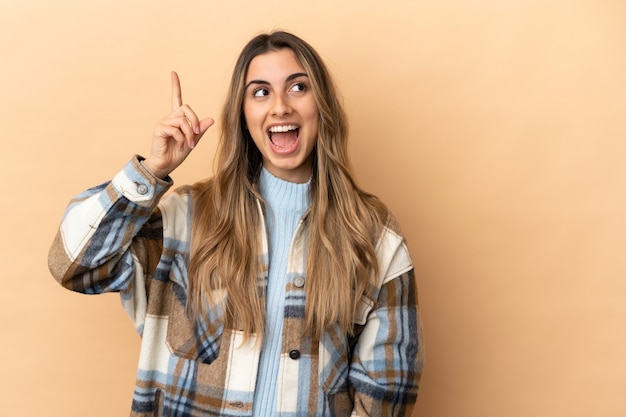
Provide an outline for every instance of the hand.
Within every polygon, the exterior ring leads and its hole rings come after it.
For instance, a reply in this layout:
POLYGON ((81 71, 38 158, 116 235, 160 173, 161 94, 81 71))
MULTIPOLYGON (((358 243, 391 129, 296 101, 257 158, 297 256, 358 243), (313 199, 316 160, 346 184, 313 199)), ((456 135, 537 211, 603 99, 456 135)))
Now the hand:
POLYGON ((164 178, 184 161, 203 135, 214 122, 213 118, 207 118, 200 120, 190 106, 183 105, 180 81, 177 74, 174 70, 171 74, 172 90, 172 113, 160 120, 154 130, 150 155, 144 162, 144 166, 157 177, 164 178))

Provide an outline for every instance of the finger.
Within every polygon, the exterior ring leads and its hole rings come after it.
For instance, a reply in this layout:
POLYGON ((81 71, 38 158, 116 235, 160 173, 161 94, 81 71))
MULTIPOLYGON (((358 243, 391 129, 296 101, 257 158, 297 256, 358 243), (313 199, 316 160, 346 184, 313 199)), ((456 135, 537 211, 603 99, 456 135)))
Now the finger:
POLYGON ((172 112, 182 106, 182 95, 180 81, 178 75, 175 71, 171 71, 172 93, 172 98, 171 96, 172 104, 172 112))
MULTIPOLYGON (((173 114, 161 120, 159 127, 162 128, 161 132, 165 132, 164 128, 168 128, 167 132, 171 132, 170 127, 175 129, 184 136, 186 145, 187 144, 191 149, 195 140, 196 132, 182 110, 185 107, 183 106, 173 114)), ((178 138, 176 142, 179 142, 178 138)), ((199 132, 199 125, 198 130, 199 132)))
POLYGON ((184 137, 184 141, 189 148, 193 148, 194 143, 196 134, 191 125, 190 121, 186 117, 182 116, 183 117, 177 117, 170 120, 166 123, 177 129, 182 133, 184 137))
POLYGON ((204 134, 214 123, 214 119, 210 118, 205 118, 199 122, 199 133, 195 135, 195 137, 190 147, 190 148, 194 149, 197 144, 204 134))
POLYGON ((191 107, 187 105, 183 105, 181 108, 183 111, 184 116, 186 117, 193 130, 195 134, 199 134, 200 132, 199 119, 196 114, 191 108, 191 107))
POLYGON ((170 125, 162 125, 158 127, 160 132, 159 136, 166 138, 171 138, 176 142, 176 146, 182 151, 187 139, 182 131, 178 127, 170 125))
POLYGON ((187 137, 193 137, 195 134, 190 122, 186 117, 178 117, 169 120, 167 123, 179 129, 187 137))

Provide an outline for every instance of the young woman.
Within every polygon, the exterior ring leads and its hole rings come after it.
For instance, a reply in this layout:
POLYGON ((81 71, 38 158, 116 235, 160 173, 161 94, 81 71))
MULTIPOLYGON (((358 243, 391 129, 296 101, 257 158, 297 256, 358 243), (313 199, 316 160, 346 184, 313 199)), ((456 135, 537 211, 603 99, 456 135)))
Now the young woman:
POLYGON ((381 202, 357 187, 348 163, 346 119, 333 82, 322 60, 310 45, 290 33, 275 32, 254 37, 244 48, 237 61, 221 119, 221 133, 214 177, 163 196, 173 183, 169 175, 184 160, 214 120, 200 118, 182 101, 179 77, 172 73, 172 113, 156 125, 149 157, 134 157, 111 181, 80 194, 71 201, 49 254, 50 271, 67 289, 87 293, 120 292, 123 305, 143 337, 131 416, 409 416, 416 400, 423 359, 423 348, 413 268, 403 236, 394 220, 381 202))

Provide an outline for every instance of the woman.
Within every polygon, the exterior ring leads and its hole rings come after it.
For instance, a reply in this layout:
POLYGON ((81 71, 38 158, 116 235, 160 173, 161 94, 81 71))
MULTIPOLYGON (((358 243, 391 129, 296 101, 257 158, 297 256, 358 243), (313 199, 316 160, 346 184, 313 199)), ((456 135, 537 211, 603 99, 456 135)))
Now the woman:
POLYGON ((157 124, 148 158, 134 157, 112 181, 82 193, 71 201, 49 255, 50 272, 67 288, 84 293, 120 292, 123 304, 143 338, 131 416, 355 416, 409 415, 417 397, 423 354, 413 267, 401 232, 382 203, 356 186, 348 163, 346 119, 331 78, 319 55, 306 42, 289 33, 275 32, 254 37, 244 48, 236 64, 221 119, 221 135, 216 158, 216 172, 213 178, 162 197, 172 184, 169 175, 186 157, 213 122, 210 118, 200 120, 189 106, 182 104, 179 78, 172 73, 172 113, 157 124))

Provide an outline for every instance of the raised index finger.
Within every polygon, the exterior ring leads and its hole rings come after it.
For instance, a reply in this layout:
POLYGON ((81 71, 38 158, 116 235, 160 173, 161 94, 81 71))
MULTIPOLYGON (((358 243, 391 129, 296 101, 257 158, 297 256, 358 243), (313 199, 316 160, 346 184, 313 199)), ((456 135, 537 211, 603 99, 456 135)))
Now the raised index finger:
POLYGON ((172 98, 171 96, 172 103, 172 111, 174 111, 183 105, 182 99, 182 95, 180 81, 178 76, 176 72, 172 70, 171 74, 172 88, 172 98))

